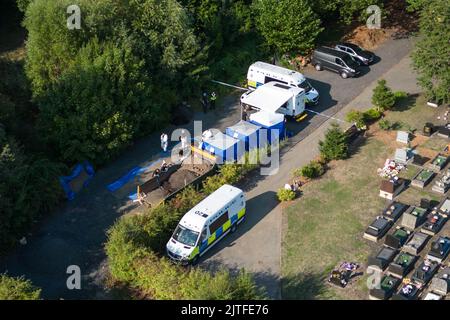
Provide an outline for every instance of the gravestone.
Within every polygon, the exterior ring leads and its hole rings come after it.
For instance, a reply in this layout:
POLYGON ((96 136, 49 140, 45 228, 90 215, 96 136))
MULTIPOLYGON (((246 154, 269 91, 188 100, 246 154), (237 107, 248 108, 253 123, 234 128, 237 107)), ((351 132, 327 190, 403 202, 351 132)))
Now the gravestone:
POLYGON ((397 149, 395 153, 395 161, 399 163, 406 164, 408 161, 408 153, 406 149, 397 149))
POLYGON ((398 131, 397 134, 397 142, 405 144, 408 144, 409 142, 409 133, 404 131, 398 131))

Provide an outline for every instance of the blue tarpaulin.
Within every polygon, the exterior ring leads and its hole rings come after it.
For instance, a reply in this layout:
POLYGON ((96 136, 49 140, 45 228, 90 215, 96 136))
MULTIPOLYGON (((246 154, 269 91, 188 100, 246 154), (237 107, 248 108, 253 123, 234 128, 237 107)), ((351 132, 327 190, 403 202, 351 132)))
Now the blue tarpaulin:
POLYGON ((143 167, 137 166, 133 168, 126 174, 114 182, 108 185, 107 188, 110 192, 114 192, 121 188, 130 181, 140 174, 141 174, 147 170, 159 161, 159 160, 153 162, 145 167, 143 167))
POLYGON ((84 171, 89 176, 83 183, 82 187, 85 188, 92 178, 94 176, 95 172, 92 165, 87 161, 76 165, 69 176, 62 176, 58 178, 66 195, 69 200, 73 200, 76 194, 74 190, 71 189, 70 183, 80 175, 84 171))

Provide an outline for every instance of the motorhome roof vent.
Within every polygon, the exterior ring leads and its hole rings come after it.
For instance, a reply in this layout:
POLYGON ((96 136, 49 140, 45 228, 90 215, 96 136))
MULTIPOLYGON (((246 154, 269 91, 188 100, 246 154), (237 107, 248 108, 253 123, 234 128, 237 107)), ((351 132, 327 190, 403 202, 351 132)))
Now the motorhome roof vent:
POLYGON ((290 87, 279 83, 273 85, 276 87, 280 87, 278 88, 287 89, 285 90, 290 89, 290 87))

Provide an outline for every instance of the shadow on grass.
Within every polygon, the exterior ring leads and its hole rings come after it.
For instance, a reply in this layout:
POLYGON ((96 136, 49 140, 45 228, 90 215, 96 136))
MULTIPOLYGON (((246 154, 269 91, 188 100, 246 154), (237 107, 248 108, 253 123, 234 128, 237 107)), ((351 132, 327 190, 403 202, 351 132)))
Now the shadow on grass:
POLYGON ((326 293, 327 289, 326 280, 324 275, 315 273, 304 273, 300 274, 296 274, 291 276, 284 277, 282 280, 282 299, 293 300, 314 300, 319 298, 326 293))
POLYGON ((418 94, 411 94, 407 96, 398 100, 392 110, 396 112, 408 111, 409 110, 415 105, 419 96, 418 94))

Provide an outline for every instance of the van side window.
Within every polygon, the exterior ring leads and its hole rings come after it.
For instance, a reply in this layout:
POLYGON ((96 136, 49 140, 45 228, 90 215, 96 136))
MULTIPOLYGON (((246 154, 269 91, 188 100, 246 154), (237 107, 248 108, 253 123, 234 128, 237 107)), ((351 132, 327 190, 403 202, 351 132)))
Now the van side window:
POLYGON ((284 84, 288 84, 287 82, 280 80, 267 76, 265 76, 265 83, 271 82, 274 81, 279 82, 284 84))
POLYGON ((343 66, 344 66, 344 65, 343 61, 339 58, 336 58, 335 60, 336 64, 343 66))
POLYGON ((220 227, 226 222, 228 221, 228 211, 225 211, 223 214, 218 217, 215 221, 211 223, 209 227, 210 231, 210 234, 212 234, 220 227))

